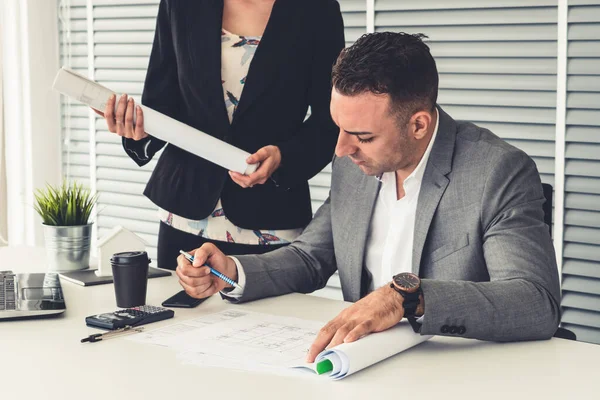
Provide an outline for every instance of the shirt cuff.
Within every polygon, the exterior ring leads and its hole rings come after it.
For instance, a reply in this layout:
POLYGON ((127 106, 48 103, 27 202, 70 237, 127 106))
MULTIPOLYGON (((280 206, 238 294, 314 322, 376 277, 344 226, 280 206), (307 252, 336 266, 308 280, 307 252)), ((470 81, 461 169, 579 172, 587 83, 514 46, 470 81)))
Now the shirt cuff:
POLYGON ((238 278, 237 283, 243 288, 241 289, 235 287, 230 291, 226 291, 224 290, 220 293, 230 298, 238 299, 242 297, 244 291, 243 289, 246 283, 246 277, 244 271, 240 262, 236 257, 227 256, 235 262, 237 270, 237 276, 238 278))
POLYGON ((136 146, 139 148, 131 148, 126 145, 125 146, 126 151, 132 156, 136 158, 138 161, 143 162, 147 161, 151 158, 148 154, 148 150, 151 142, 151 138, 147 138, 149 139, 144 142, 146 143, 142 143, 142 146, 136 146))

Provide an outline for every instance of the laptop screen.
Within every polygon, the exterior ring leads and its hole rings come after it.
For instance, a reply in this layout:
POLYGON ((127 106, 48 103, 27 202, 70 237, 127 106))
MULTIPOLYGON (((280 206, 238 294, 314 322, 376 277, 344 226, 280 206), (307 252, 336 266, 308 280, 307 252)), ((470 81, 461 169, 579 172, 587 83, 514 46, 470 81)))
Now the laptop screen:
POLYGON ((43 316, 59 314, 63 312, 66 308, 60 281, 57 273, 42 273, 14 274, 4 270, 0 275, 0 316, 0 320, 28 318, 34 318, 43 316))

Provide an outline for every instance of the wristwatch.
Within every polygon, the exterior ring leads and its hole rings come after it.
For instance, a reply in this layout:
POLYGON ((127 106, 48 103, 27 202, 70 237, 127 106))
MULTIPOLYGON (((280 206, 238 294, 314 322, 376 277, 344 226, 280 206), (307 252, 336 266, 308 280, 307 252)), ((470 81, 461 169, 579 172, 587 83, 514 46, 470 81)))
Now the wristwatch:
POLYGON ((404 311, 404 315, 407 319, 416 333, 419 333, 421 329, 421 323, 417 322, 416 310, 420 302, 420 296, 422 293, 420 277, 412 273, 404 272, 393 276, 390 286, 392 288, 404 297, 403 305, 404 311))

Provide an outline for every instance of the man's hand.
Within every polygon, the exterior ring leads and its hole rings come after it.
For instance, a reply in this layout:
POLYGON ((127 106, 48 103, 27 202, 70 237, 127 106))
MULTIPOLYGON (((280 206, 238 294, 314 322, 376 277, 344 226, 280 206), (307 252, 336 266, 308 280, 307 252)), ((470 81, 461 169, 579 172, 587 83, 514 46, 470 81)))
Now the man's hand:
POLYGON ((353 342, 370 333, 384 331, 396 325, 403 317, 404 312, 403 303, 403 297, 388 285, 385 285, 344 310, 334 319, 329 322, 320 330, 307 355, 307 362, 314 362, 315 358, 322 350, 336 346, 342 343, 353 342))
POLYGON ((246 161, 249 164, 260 163, 260 164, 257 170, 248 176, 235 172, 231 171, 229 173, 233 181, 244 188, 252 187, 256 184, 264 184, 279 167, 281 163, 281 152, 277 146, 270 145, 262 148, 247 158, 246 161))
POLYGON ((123 137, 136 140, 140 140, 148 136, 144 129, 143 113, 140 107, 135 105, 133 98, 129 97, 125 93, 120 97, 116 112, 115 109, 116 96, 112 95, 107 102, 104 112, 93 109, 97 114, 103 116, 106 120, 109 131, 123 137), (136 122, 134 126, 133 122, 134 112, 136 116, 136 122))
POLYGON ((179 278, 179 282, 188 295, 195 298, 206 298, 226 288, 231 286, 216 276, 211 274, 209 268, 203 265, 208 264, 213 268, 237 282, 237 268, 235 262, 231 259, 223 254, 214 244, 206 243, 199 248, 188 252, 194 256, 193 266, 182 254, 177 258, 178 264, 176 269, 176 273, 179 278))

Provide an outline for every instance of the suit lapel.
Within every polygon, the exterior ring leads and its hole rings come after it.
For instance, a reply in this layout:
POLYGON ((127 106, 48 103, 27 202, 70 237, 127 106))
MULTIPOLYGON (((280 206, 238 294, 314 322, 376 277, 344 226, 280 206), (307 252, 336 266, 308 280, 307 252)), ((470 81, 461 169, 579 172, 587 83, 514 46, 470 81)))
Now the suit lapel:
POLYGON ((210 0, 189 2, 186 6, 186 26, 189 30, 188 37, 190 41, 190 59, 193 66, 195 82, 189 84, 196 84, 200 98, 207 110, 211 110, 207 113, 213 116, 215 125, 222 134, 228 131, 230 125, 224 98, 221 76, 221 34, 223 14, 223 0, 210 0), (197 42, 191 42, 194 38, 197 42))
POLYGON ((428 167, 429 172, 425 171, 424 179, 420 190, 418 203, 416 213, 413 245, 412 272, 418 275, 420 268, 420 263, 424 246, 431 221, 443 194, 449 182, 448 178, 441 173, 438 169, 428 167))
POLYGON ((418 275, 420 270, 420 265, 423 251, 430 225, 436 210, 450 180, 446 176, 451 170, 451 166, 456 136, 456 122, 449 116, 438 106, 439 118, 439 123, 437 136, 432 148, 423 178, 419 195, 416 213, 413 244, 412 271, 418 275))
POLYGON ((362 181, 356 186, 356 190, 353 197, 358 200, 347 209, 352 210, 347 216, 350 220, 346 234, 348 250, 346 254, 350 272, 349 277, 350 287, 348 292, 352 298, 352 302, 360 299, 362 291, 362 272, 364 264, 364 259, 368 233, 373 210, 380 186, 380 182, 374 177, 365 175, 360 171, 362 181))
POLYGON ((274 80, 273 78, 278 72, 280 60, 285 56, 287 48, 293 40, 293 36, 296 31, 294 27, 295 22, 303 17, 298 14, 306 7, 298 7, 294 10, 292 0, 276 0, 273 6, 270 17, 259 45, 258 46, 249 67, 247 80, 244 86, 241 97, 233 118, 232 124, 245 112, 268 87, 274 80))

